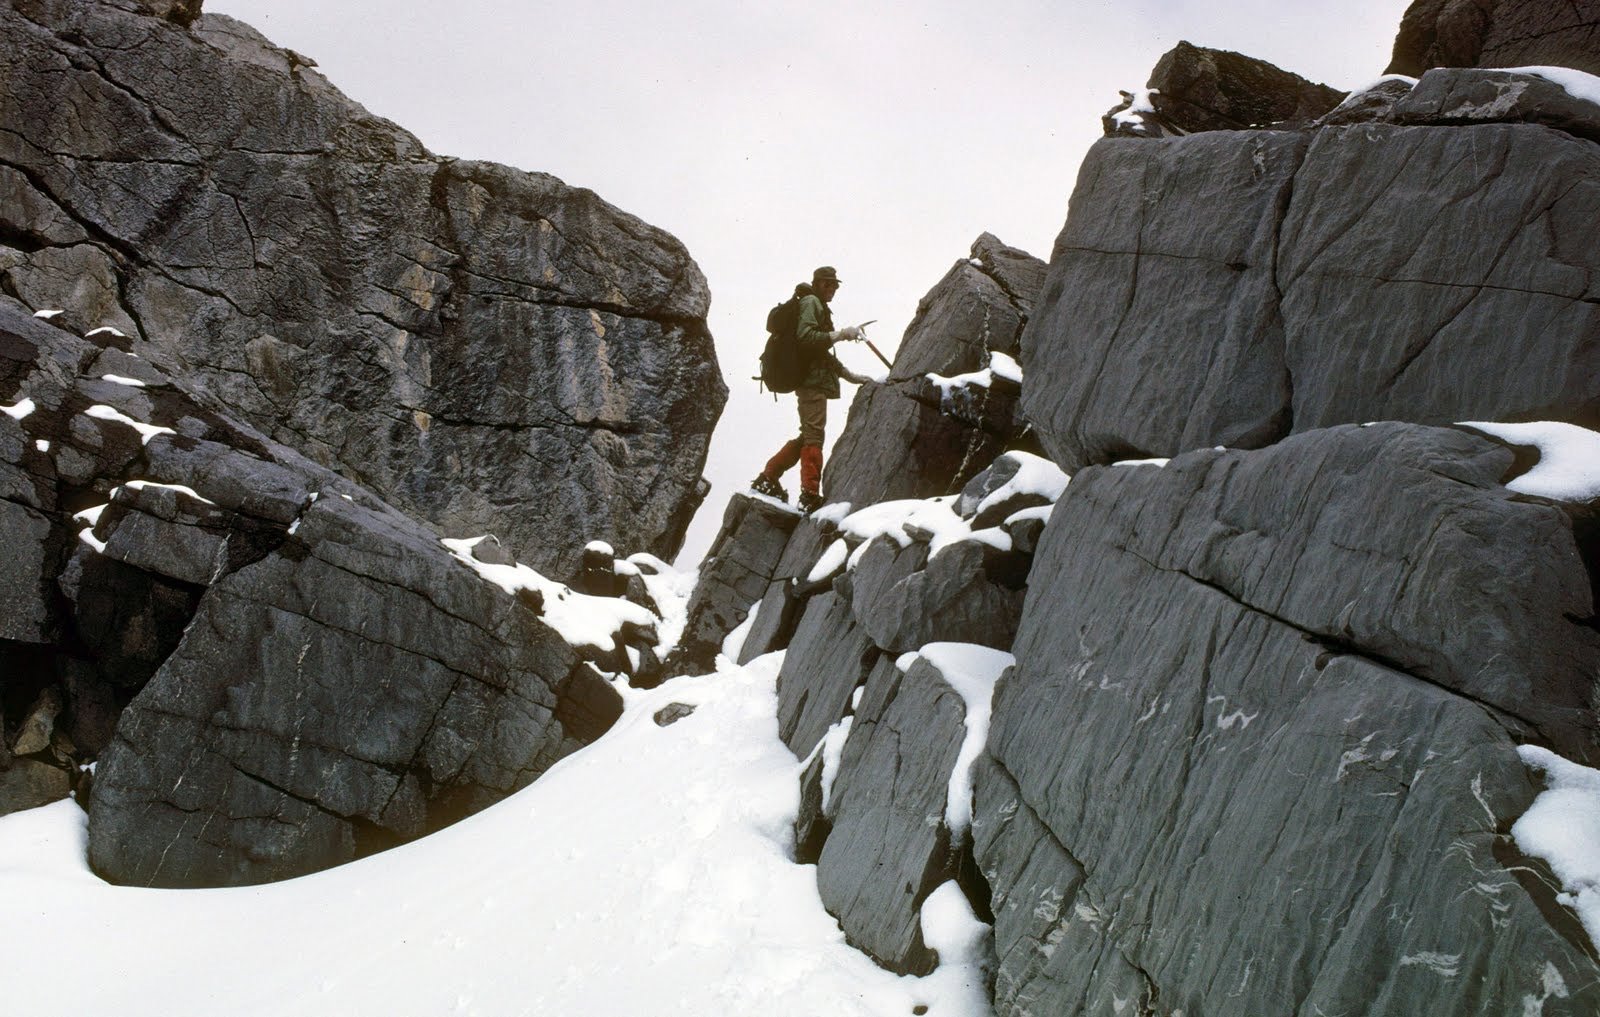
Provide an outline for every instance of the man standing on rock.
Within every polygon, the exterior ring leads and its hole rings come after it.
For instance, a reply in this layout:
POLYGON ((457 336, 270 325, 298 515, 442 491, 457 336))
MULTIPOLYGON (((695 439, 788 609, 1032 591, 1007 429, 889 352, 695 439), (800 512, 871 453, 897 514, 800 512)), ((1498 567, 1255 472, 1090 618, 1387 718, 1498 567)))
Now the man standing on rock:
POLYGON ((796 506, 807 514, 822 506, 820 491, 827 401, 840 398, 840 377, 859 385, 871 380, 844 367, 831 350, 839 340, 861 340, 862 332, 857 325, 834 331, 829 304, 841 285, 835 269, 830 266, 816 268, 809 291, 800 297, 795 338, 805 371, 795 390, 800 426, 799 436, 786 443, 769 461, 750 487, 756 493, 786 501, 788 496, 778 479, 798 461, 801 469, 801 489, 796 506))

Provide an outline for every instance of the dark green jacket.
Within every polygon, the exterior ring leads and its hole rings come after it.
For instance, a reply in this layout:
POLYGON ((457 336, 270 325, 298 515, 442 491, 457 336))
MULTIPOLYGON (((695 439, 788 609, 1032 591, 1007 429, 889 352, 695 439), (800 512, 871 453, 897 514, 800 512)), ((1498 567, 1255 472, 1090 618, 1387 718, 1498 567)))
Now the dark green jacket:
POLYGON ((801 297, 796 337, 802 356, 806 358, 809 366, 798 388, 820 391, 829 399, 839 398, 841 393, 840 384, 843 368, 832 353, 832 343, 828 338, 834 328, 829 308, 817 295, 809 294, 801 297))

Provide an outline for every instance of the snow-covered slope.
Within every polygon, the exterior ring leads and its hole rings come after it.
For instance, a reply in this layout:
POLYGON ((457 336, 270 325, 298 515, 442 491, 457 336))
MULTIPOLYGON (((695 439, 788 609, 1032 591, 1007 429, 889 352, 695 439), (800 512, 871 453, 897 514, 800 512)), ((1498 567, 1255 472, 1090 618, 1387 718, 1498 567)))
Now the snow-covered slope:
POLYGON ((850 947, 817 898, 814 869, 789 860, 799 767, 777 736, 774 684, 782 654, 772 654, 739 669, 679 680, 631 698, 626 714, 602 740, 555 766, 532 787, 433 836, 339 868, 268 886, 175 892, 111 886, 91 875, 84 862, 84 815, 72 801, 0 818, 0 894, 10 919, 0 926, 0 976, 10 1013, 46 1012, 69 1000, 74 1013, 160 1017, 215 1014, 349 1017, 450 1014, 615 1017, 746 1015, 806 1017, 927 1013, 936 1017, 970 1017, 990 1012, 977 966, 986 933, 956 893, 930 899, 926 936, 945 956, 944 966, 926 978, 895 977, 850 947), (695 707, 693 714, 661 727, 653 716, 673 702, 695 707))

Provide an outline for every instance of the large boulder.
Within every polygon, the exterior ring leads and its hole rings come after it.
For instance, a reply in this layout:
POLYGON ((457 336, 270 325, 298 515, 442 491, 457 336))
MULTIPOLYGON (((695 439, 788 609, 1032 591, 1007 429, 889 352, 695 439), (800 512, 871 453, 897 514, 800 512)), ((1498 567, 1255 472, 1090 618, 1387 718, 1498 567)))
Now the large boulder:
POLYGON ((1580 926, 1555 898, 1547 869, 1519 854, 1507 831, 1539 790, 1515 747, 1531 737, 1593 760, 1595 657, 1591 588, 1568 508, 1509 494, 1497 481, 1516 472, 1510 450, 1466 432, 1384 424, 1303 434, 1265 452, 1194 452, 1167 465, 1092 469, 1074 478, 1047 528, 1037 564, 1053 581, 1033 588, 1015 645, 1017 667, 997 688, 987 759, 977 773, 976 853, 994 892, 998 1013, 1116 1012, 1128 1004, 1188 1013, 1496 1013, 1591 1014, 1600 1002, 1600 967, 1580 926))
POLYGON ((695 504, 709 436, 726 396, 705 321, 709 296, 701 273, 675 238, 552 176, 433 155, 412 136, 340 95, 307 61, 224 15, 197 15, 199 2, 138 4, 108 0, 41 0, 0 7, 0 281, 31 308, 66 308, 62 321, 81 332, 102 324, 120 329, 140 356, 173 365, 196 391, 227 404, 240 419, 450 532, 497 532, 535 568, 565 577, 576 568, 582 543, 593 537, 671 558, 695 504))
POLYGON ((994 354, 1016 359, 1024 326, 1045 275, 1043 262, 984 233, 973 245, 970 258, 959 260, 921 302, 896 354, 893 368, 885 382, 861 386, 852 402, 846 424, 833 448, 824 477, 824 492, 829 502, 848 502, 857 507, 892 499, 928 497, 957 490, 1003 451, 1021 441, 1024 425, 1016 412, 1016 382, 993 374, 994 354), (987 371, 988 377, 940 385, 928 376, 954 379, 987 371))
POLYGON ((1556 4, 1545 0, 1415 0, 1404 14, 1395 42, 1389 72, 1415 76, 1432 67, 1513 67, 1535 65, 1561 65, 1600 75, 1600 4, 1593 0, 1565 0, 1556 4))
POLYGON ((1572 93, 1558 81, 1539 74, 1489 69, 1440 68, 1427 71, 1410 91, 1396 103, 1387 119, 1397 123, 1470 125, 1492 123, 1538 123, 1600 143, 1600 104, 1572 93))
POLYGON ((1369 123, 1304 132, 1216 132, 1171 139, 1103 139, 1090 150, 1023 345, 1023 408, 1052 457, 1065 468, 1213 446, 1261 447, 1297 431, 1384 418, 1439 423, 1467 419, 1556 419, 1600 424, 1600 299, 1591 229, 1600 205, 1600 146, 1583 138, 1522 122, 1445 129, 1420 123, 1406 126, 1369 123))
POLYGON ((1134 118, 1114 116, 1133 105, 1131 99, 1105 118, 1107 134, 1128 133, 1144 136, 1258 128, 1292 128, 1302 126, 1338 106, 1345 94, 1325 85, 1317 84, 1267 62, 1235 52, 1205 48, 1183 41, 1160 58, 1148 79, 1148 110, 1134 118))
POLYGON ((845 741, 824 812, 831 826, 817 860, 817 887, 824 906, 838 918, 848 940, 893 971, 922 975, 931 971, 939 959, 923 940, 919 910, 931 891, 955 875, 958 857, 945 816, 949 784, 965 735, 966 706, 934 664, 918 657, 904 672, 887 657, 871 672, 845 741))
POLYGON ((433 532, 352 483, 202 403, 160 369, 0 305, 0 507, 18 517, 3 579, 19 620, 0 642, 0 710, 14 762, 3 781, 0 808, 36 804, 41 793, 64 794, 86 760, 99 756, 89 807, 89 859, 99 873, 115 881, 168 887, 254 883, 312 872, 437 829, 524 786, 561 757, 601 734, 620 713, 620 697, 542 617, 540 599, 510 595, 441 543, 433 532))
POLYGON ((746 620, 753 606, 763 600, 773 580, 790 538, 801 517, 795 509, 758 496, 736 493, 730 498, 720 530, 700 568, 694 591, 687 605, 687 620, 681 639, 663 666, 667 676, 710 672, 727 636, 746 620))

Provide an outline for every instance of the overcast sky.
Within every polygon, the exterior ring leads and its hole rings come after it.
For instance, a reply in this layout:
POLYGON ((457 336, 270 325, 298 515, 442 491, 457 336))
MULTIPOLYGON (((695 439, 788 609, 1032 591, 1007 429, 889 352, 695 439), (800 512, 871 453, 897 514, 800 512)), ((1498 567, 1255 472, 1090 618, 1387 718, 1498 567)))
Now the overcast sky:
MULTIPOLYGON (((985 230, 1044 259, 1063 223, 1076 170, 1119 90, 1142 86, 1158 57, 1178 41, 1244 52, 1335 87, 1351 89, 1382 74, 1407 0, 1348 0, 1340 4, 1294 0, 1021 0, 751 4, 718 0, 649 4, 602 0, 516 3, 509 0, 206 0, 205 10, 242 18, 278 44, 306 54, 346 94, 415 134, 434 152, 551 173, 677 235, 706 274, 713 294, 710 321, 730 395, 706 471, 716 487, 691 530, 681 562, 698 560, 714 535, 729 493, 749 481, 771 451, 796 430, 793 400, 759 395, 753 381, 766 311, 818 264, 836 264, 844 283, 833 305, 839 323, 878 319, 868 335, 890 355, 919 300, 985 230)), ((851 389, 830 407, 829 442, 843 425, 851 389)), ((861 371, 882 370, 857 346, 845 358, 861 371)))

